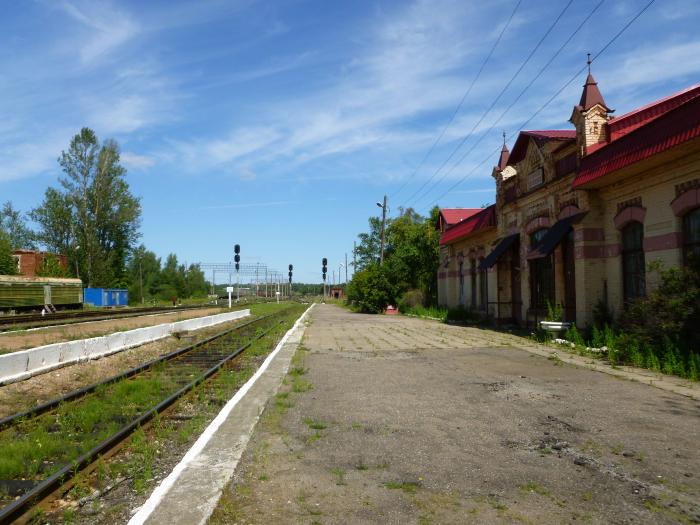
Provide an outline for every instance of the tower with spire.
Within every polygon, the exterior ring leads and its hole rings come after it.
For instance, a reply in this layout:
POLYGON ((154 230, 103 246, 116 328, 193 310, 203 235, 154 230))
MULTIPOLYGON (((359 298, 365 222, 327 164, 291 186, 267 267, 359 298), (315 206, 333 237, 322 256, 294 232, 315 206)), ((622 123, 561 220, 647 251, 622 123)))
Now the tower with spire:
POLYGON ((591 72, 591 61, 590 54, 588 54, 588 75, 584 86, 579 104, 574 107, 570 120, 576 128, 576 133, 579 156, 585 156, 591 147, 597 144, 606 142, 607 138, 605 125, 614 111, 607 106, 591 72))

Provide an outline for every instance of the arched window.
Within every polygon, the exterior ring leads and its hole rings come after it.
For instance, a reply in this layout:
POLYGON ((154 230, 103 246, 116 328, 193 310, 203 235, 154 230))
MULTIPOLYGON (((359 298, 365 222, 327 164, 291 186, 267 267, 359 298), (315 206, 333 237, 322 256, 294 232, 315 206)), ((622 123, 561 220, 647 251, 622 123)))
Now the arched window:
MULTIPOLYGON (((554 305, 554 279, 553 254, 544 257, 532 260, 530 263, 531 307, 539 309, 546 309, 549 303, 554 305)), ((530 237, 530 247, 532 251, 537 247, 548 230, 544 228, 533 232, 530 237)))
POLYGON ((643 248, 643 223, 632 221, 622 228, 622 250, 623 288, 624 298, 625 302, 645 296, 645 260, 643 248))
POLYGON ((464 305, 464 279, 463 266, 463 262, 459 262, 459 290, 458 303, 460 306, 464 305))
POLYGON ((700 208, 696 208, 688 213, 683 217, 683 261, 686 266, 692 257, 697 261, 700 260, 700 208))

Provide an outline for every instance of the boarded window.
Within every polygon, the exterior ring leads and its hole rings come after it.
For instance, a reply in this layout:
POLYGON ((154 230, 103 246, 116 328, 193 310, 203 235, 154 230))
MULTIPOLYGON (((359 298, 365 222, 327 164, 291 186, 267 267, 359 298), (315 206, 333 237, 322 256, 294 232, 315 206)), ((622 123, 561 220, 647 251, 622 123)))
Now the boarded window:
POLYGON ((543 168, 541 167, 534 170, 528 174, 527 179, 527 189, 530 190, 535 188, 541 185, 544 181, 543 168))

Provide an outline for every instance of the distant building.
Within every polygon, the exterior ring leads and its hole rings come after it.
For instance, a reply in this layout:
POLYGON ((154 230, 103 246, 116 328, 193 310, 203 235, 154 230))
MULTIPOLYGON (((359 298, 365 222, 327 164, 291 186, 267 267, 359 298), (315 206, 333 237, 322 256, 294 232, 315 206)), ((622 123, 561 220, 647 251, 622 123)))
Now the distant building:
POLYGON ((68 266, 68 261, 65 255, 54 254, 33 250, 15 250, 11 253, 17 262, 17 270, 20 275, 31 277, 35 277, 40 272, 46 257, 51 256, 55 257, 62 269, 67 270, 68 266))
POLYGON ((505 144, 492 174, 496 182, 496 204, 444 229, 441 238, 441 262, 438 278, 439 303, 449 307, 463 307, 480 310, 501 321, 532 325, 546 315, 548 303, 563 305, 566 320, 582 325, 592 324, 592 311, 599 302, 618 315, 629 301, 645 294, 654 284, 654 276, 647 271, 647 263, 657 259, 669 266, 683 266, 689 253, 700 253, 700 84, 615 118, 589 72, 579 103, 573 109, 570 120, 575 129, 521 131, 510 153, 505 144))

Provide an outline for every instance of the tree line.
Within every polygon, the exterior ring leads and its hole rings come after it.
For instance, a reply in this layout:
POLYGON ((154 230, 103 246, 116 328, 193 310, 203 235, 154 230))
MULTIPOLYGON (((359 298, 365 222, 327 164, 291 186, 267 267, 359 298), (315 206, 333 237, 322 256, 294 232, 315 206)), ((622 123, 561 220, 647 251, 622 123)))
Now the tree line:
POLYGON ((129 288, 132 302, 139 300, 182 298, 206 295, 209 286, 198 266, 180 264, 175 254, 170 254, 164 263, 154 254, 141 245, 137 247, 142 210, 139 198, 133 195, 126 179, 126 170, 120 161, 120 151, 116 140, 106 140, 101 143, 93 130, 85 127, 71 139, 68 149, 60 154, 58 162, 62 172, 57 186, 46 188, 41 204, 24 215, 8 200, 0 210, 0 275, 15 275, 18 269, 10 252, 17 249, 38 249, 67 256, 68 268, 62 268, 54 257, 46 257, 37 274, 47 276, 80 278, 87 287, 129 288))
POLYGON ((352 280, 348 283, 347 296, 348 301, 361 311, 373 313, 381 312, 389 305, 397 305, 402 302, 410 302, 412 307, 419 303, 427 306, 437 303, 437 272, 439 264, 439 233, 435 228, 440 208, 434 207, 428 217, 422 216, 410 208, 406 209, 400 208, 398 217, 387 219, 385 227, 385 240, 384 261, 380 266, 381 234, 382 220, 373 216, 369 220, 369 231, 358 234, 359 243, 355 250, 356 267, 352 280))

